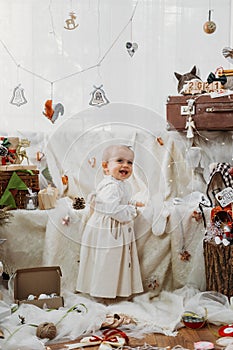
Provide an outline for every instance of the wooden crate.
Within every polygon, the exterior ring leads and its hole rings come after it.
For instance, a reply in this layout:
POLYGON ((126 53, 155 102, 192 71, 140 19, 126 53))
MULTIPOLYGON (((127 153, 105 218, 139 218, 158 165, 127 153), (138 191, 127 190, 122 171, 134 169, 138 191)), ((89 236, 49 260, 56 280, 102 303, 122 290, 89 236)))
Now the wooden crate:
MULTIPOLYGON (((17 175, 18 175, 28 188, 31 188, 33 192, 38 192, 39 190, 39 171, 37 170, 31 170, 27 172, 28 171, 22 170, 16 170, 17 175)), ((0 171, 0 198, 1 198, 4 192, 13 173, 13 172, 14 171, 11 170, 7 171, 0 171)), ((28 194, 28 191, 24 190, 16 190, 14 196, 15 201, 17 209, 23 209, 25 208, 25 204, 26 194, 28 194)))

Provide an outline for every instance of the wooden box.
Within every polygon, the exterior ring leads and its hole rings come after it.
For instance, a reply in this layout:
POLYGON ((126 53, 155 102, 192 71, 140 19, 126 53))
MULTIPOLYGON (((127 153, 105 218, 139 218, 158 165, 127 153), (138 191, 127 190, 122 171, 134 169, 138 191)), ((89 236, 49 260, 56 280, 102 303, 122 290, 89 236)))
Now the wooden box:
POLYGON ((186 122, 190 112, 195 125, 197 130, 233 130, 233 94, 231 95, 213 98, 207 94, 203 94, 201 95, 191 95, 169 96, 167 100, 166 109, 166 117, 168 125, 168 130, 176 130, 180 131, 185 130, 186 122), (195 100, 191 109, 188 108, 188 104, 190 99, 195 100))
POLYGON ((233 245, 223 246, 225 245, 221 244, 217 245, 214 241, 207 241, 203 240, 203 248, 205 265, 206 279, 206 290, 218 292, 227 296, 230 298, 233 296, 233 245))
MULTIPOLYGON (((37 170, 32 170, 27 168, 33 168, 31 167, 17 165, 13 165, 11 166, 7 166, 7 170, 3 170, 2 171, 3 167, 0 168, 0 200, 4 193, 10 180, 13 173, 15 171, 20 178, 25 184, 28 188, 31 188, 33 192, 38 192, 39 190, 39 171, 37 170)), ((14 209, 23 209, 25 208, 25 204, 26 194, 28 194, 28 190, 13 190, 12 188, 12 193, 14 197, 16 208, 11 208, 14 209)), ((0 207, 4 207, 4 205, 0 205, 0 207)))

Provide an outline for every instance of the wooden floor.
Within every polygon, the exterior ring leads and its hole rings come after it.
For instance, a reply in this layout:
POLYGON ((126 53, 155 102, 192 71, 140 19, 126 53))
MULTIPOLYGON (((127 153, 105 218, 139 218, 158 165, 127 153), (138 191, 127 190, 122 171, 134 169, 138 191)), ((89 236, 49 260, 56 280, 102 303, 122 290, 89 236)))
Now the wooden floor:
MULTIPOLYGON (((195 330, 187 328, 182 328, 178 331, 178 335, 174 337, 166 336, 158 333, 145 335, 146 336, 142 339, 129 338, 129 347, 142 347, 145 343, 159 347, 165 348, 168 347, 172 348, 178 345, 184 348, 192 350, 194 349, 194 343, 200 341, 208 341, 214 343, 215 349, 219 348, 215 343, 218 338, 217 333, 218 327, 211 325, 211 327, 206 326, 200 329, 195 330)), ((49 345, 48 349, 55 350, 59 350, 64 349, 64 344, 71 344, 77 342, 77 341, 68 342, 57 344, 49 345)), ((85 349, 90 350, 97 350, 98 347, 91 346, 93 347, 85 347, 85 349)))

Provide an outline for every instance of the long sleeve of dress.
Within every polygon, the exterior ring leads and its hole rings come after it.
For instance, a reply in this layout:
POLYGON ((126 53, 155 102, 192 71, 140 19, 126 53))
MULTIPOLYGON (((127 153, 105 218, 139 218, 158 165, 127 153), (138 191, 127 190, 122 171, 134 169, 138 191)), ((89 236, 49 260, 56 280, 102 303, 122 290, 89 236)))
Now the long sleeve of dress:
POLYGON ((118 183, 110 182, 101 188, 97 193, 95 201, 95 210, 100 213, 109 216, 114 219, 120 222, 120 223, 132 221, 137 215, 136 208, 132 205, 128 204, 129 198, 127 190, 127 186, 123 185, 123 183, 121 187, 118 183))

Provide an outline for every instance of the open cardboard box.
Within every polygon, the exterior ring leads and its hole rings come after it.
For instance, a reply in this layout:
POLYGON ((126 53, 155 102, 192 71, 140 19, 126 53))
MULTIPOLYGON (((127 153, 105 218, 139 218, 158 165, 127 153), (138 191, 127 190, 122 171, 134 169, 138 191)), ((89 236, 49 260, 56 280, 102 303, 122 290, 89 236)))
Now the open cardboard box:
POLYGON ((23 303, 32 304, 37 306, 41 308, 47 307, 48 308, 56 309, 63 306, 64 302, 63 297, 60 296, 60 280, 62 275, 61 270, 59 266, 51 266, 47 267, 40 267, 28 268, 20 269, 15 272, 14 281, 14 296, 15 302, 19 305, 23 303), (50 294, 56 293, 56 296, 52 298, 40 299, 28 300, 28 295, 33 295, 37 297, 41 294, 52 295, 50 294))

